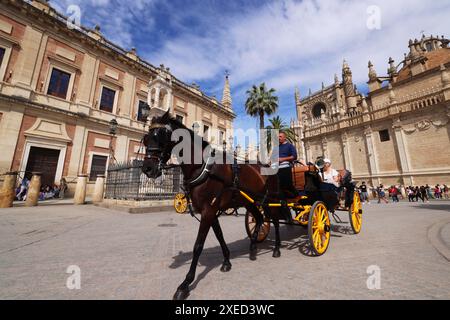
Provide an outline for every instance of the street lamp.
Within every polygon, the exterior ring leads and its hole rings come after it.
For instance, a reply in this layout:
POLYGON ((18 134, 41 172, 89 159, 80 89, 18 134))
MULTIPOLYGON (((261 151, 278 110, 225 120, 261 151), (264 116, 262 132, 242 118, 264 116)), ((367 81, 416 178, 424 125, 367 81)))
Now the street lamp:
POLYGON ((109 123, 109 127, 110 131, 109 130, 110 135, 115 136, 117 131, 118 124, 116 120, 116 119, 113 118, 109 123))

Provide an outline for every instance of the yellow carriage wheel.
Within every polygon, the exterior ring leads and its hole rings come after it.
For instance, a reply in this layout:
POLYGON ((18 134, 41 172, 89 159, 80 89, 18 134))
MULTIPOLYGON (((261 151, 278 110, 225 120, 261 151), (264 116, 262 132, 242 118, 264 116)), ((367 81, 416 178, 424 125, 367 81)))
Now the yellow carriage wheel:
POLYGON ((314 254, 319 256, 324 254, 329 246, 331 226, 327 208, 323 202, 317 201, 312 207, 309 216, 308 231, 311 248, 314 254))
POLYGON ((186 196, 182 193, 177 193, 174 199, 174 207, 176 212, 180 214, 184 214, 186 212, 188 204, 186 196))
MULTIPOLYGON (((247 211, 246 213, 245 220, 245 225, 248 237, 251 238, 256 227, 256 219, 251 212, 247 211)), ((264 241, 267 237, 270 231, 270 219, 268 218, 264 218, 264 221, 260 229, 257 240, 257 243, 260 243, 264 241)), ((260 210, 261 214, 263 214, 262 210, 260 210)))
POLYGON ((355 234, 356 234, 360 233, 362 225, 362 205, 359 193, 355 190, 353 198, 353 203, 350 208, 349 211, 349 218, 351 226, 355 234))

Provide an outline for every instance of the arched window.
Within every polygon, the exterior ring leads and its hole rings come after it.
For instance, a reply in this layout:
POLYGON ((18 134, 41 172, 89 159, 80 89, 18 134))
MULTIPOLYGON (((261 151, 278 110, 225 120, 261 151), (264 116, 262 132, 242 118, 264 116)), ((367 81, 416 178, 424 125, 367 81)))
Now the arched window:
POLYGON ((312 109, 312 113, 314 118, 321 118, 322 114, 325 114, 326 112, 326 107, 324 103, 320 102, 319 101, 312 109))

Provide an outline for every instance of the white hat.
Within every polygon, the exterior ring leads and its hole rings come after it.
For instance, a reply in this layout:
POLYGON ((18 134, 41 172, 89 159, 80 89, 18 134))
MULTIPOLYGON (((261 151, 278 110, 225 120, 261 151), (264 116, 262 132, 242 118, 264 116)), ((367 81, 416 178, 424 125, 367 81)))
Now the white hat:
POLYGON ((325 158, 323 159, 324 163, 328 163, 331 164, 331 160, 327 158, 325 158))

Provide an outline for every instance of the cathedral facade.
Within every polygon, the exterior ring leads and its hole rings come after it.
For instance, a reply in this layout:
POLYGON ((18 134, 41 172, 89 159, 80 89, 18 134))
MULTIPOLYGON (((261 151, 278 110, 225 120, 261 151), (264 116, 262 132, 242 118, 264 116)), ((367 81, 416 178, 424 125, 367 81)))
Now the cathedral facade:
POLYGON ((359 92, 353 82, 351 69, 348 63, 344 60, 342 71, 342 80, 335 76, 335 82, 330 86, 323 86, 321 90, 302 99, 297 89, 295 95, 297 121, 291 125, 300 138, 296 146, 306 160, 314 162, 317 157, 323 155, 331 159, 335 168, 346 168, 352 171, 354 179, 359 182, 364 181, 372 185, 430 185, 450 183, 450 55, 449 40, 443 37, 423 36, 421 40, 409 40, 409 54, 405 54, 404 60, 397 65, 390 57, 388 72, 385 77, 378 76, 373 64, 369 62, 368 86, 369 90, 367 96, 359 92))
POLYGON ((227 134, 232 134, 232 124, 235 114, 232 109, 228 77, 225 81, 224 96, 221 101, 207 95, 195 84, 187 84, 178 79, 163 65, 157 67, 141 59, 135 49, 125 50, 107 40, 102 34, 99 27, 91 29, 80 26, 72 27, 66 18, 52 8, 48 1, 40 0, 23 1, 0 0, 0 181, 4 172, 19 171, 21 176, 34 171, 42 172, 42 185, 58 184, 63 176, 69 183, 69 192, 73 192, 76 179, 79 174, 89 175, 88 192, 92 191, 97 174, 104 174, 111 161, 124 162, 140 157, 144 150, 140 142, 149 124, 142 116, 147 103, 153 111, 158 110, 160 114, 168 111, 189 128, 196 127, 204 137, 214 145, 222 146, 227 134), (114 120, 118 124, 113 134, 110 127, 114 120))

